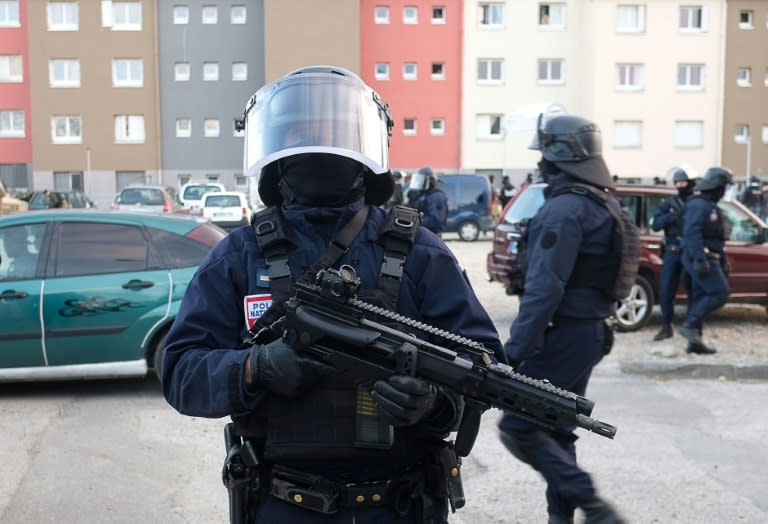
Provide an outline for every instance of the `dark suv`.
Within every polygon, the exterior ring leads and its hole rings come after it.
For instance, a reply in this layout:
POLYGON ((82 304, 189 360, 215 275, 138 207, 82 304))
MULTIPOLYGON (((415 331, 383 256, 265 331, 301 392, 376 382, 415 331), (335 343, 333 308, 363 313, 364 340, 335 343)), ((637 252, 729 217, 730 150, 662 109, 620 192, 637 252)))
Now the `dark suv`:
MULTIPOLYGON (((657 208, 666 197, 675 193, 674 187, 625 185, 618 187, 615 193, 627 210, 634 215, 641 234, 642 246, 637 280, 628 297, 619 303, 617 314, 619 328, 624 331, 634 331, 644 326, 649 320, 658 295, 662 262, 659 253, 663 233, 653 231, 650 226, 657 208)), ((732 230, 726 249, 731 266, 731 272, 728 278, 731 289, 730 302, 763 304, 768 308, 768 248, 766 224, 738 201, 720 201, 719 205, 731 222, 732 230)), ((543 190, 546 184, 534 184, 522 188, 503 210, 494 230, 493 249, 487 256, 487 268, 489 279, 504 284, 509 294, 509 272, 516 258, 517 245, 522 225, 533 217, 544 202, 543 190)), ((685 302, 686 296, 681 286, 677 294, 677 302, 685 302)))
POLYGON ((463 241, 475 241, 480 234, 493 229, 494 223, 491 212, 491 186, 487 177, 483 175, 469 175, 457 174, 455 175, 440 175, 439 180, 439 187, 446 193, 448 204, 448 215, 444 232, 456 232, 463 241))

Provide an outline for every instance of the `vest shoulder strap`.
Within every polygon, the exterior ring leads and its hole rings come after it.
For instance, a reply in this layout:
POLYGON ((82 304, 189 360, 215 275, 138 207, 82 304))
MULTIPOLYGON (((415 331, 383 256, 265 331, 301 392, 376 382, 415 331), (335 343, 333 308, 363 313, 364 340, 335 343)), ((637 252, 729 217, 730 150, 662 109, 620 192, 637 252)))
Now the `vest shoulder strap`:
POLYGON ((395 308, 398 302, 402 275, 406 259, 411 249, 421 221, 419 212, 415 209, 403 206, 395 206, 389 212, 379 232, 378 242, 384 246, 384 254, 377 287, 385 293, 395 308))

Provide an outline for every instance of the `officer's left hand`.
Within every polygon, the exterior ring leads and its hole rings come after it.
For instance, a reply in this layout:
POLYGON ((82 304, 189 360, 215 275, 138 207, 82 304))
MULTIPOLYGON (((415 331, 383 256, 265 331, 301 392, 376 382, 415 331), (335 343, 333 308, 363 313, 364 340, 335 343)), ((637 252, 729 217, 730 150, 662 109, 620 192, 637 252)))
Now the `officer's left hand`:
POLYGON ((727 257, 725 258, 722 269, 723 269, 723 271, 726 276, 730 275, 732 268, 730 262, 727 257))
POLYGON ((693 268, 696 273, 699 277, 705 277, 709 274, 710 270, 710 265, 708 259, 697 259, 693 261, 693 268))
POLYGON ((400 375, 391 376, 388 381, 380 380, 375 383, 372 393, 373 398, 381 409, 383 414, 393 426, 399 427, 413 425, 424 419, 434 412, 437 400, 438 392, 435 386, 417 378, 400 375))

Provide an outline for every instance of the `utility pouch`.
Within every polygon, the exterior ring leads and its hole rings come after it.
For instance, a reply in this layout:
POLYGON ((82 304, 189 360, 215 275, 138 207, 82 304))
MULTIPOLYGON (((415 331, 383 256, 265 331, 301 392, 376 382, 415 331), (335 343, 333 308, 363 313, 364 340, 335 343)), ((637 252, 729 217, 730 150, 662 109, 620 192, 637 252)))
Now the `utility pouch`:
POLYGON ((461 459, 456 453, 452 442, 445 442, 444 445, 433 450, 431 463, 427 467, 426 488, 427 494, 439 498, 448 497, 452 512, 464 506, 466 502, 460 471, 461 467, 461 459))

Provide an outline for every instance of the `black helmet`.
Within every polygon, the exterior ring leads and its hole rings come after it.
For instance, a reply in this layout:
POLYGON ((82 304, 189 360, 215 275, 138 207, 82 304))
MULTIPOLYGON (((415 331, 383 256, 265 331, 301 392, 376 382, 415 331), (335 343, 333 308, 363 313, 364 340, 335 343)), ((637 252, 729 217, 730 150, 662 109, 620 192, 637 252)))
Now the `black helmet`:
POLYGON ((716 166, 708 169, 703 177, 696 186, 696 190, 701 191, 710 191, 724 188, 733 182, 733 176, 730 170, 726 168, 716 166))
POLYGON ((426 166, 417 170, 415 174, 411 177, 410 188, 417 190, 426 190, 434 187, 437 181, 437 177, 431 167, 426 166))
POLYGON ((389 169, 388 158, 389 137, 394 124, 388 106, 374 90, 365 84, 357 74, 340 67, 320 65, 297 69, 259 89, 249 100, 239 127, 245 131, 244 152, 244 170, 246 175, 259 177, 258 191, 265 205, 278 205, 284 200, 279 187, 280 177, 278 161, 295 155, 312 154, 333 155, 355 161, 362 166, 365 188, 365 198, 368 203, 379 205, 385 203, 393 193, 394 183, 389 169))
POLYGON ((399 170, 394 170, 393 172, 392 170, 392 175, 395 181, 399 181, 403 179, 403 172, 399 170))
POLYGON ((615 188, 614 182, 602 156, 602 145, 601 132, 597 124, 584 118, 572 115, 560 115, 544 120, 543 113, 539 118, 539 123, 537 133, 529 149, 540 150, 545 160, 555 163, 560 170, 582 181, 601 187, 611 189, 615 188))
POLYGON ((749 185, 757 187, 761 185, 761 183, 760 179, 756 176, 752 175, 749 180, 749 185))
POLYGON ((673 182, 676 183, 682 181, 689 181, 690 179, 686 171, 681 168, 677 168, 674 172, 673 177, 673 182))

